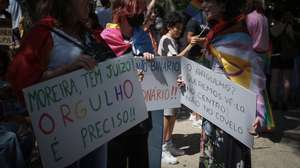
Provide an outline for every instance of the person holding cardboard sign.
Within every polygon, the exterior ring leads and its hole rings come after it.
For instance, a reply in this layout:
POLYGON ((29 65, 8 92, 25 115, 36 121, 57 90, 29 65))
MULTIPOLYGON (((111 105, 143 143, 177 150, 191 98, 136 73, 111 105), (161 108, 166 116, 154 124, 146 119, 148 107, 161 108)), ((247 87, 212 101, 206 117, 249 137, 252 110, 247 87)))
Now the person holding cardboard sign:
MULTIPOLYGON (((89 19, 89 0, 47 0, 39 2, 41 3, 38 11, 43 11, 43 17, 33 28, 28 34, 21 46, 20 50, 16 55, 12 63, 9 68, 7 76, 11 84, 17 93, 21 100, 23 100, 22 89, 45 80, 59 76, 81 68, 89 70, 93 69, 96 66, 97 60, 102 61, 107 58, 116 57, 113 53, 101 39, 96 39, 96 37, 92 35, 92 31, 87 27, 89 19), (95 41, 98 42, 97 48, 90 44, 95 41), (101 51, 95 51, 100 48, 101 48, 101 51)), ((80 167, 106 167, 106 147, 102 146, 80 160, 80 167)))
MULTIPOLYGON (((262 92, 265 88, 265 76, 263 70, 263 59, 253 50, 251 38, 247 33, 247 29, 245 25, 245 17, 241 12, 246 2, 242 0, 231 1, 233 0, 204 0, 203 8, 207 16, 208 24, 209 22, 211 28, 208 34, 205 38, 202 38, 202 42, 207 51, 206 56, 212 60, 212 70, 219 74, 221 74, 232 81, 256 93, 257 97, 257 110, 256 118, 252 126, 253 131, 258 131, 260 127, 264 125, 264 114, 265 106, 262 95, 262 92)), ((203 123, 204 132, 201 137, 201 143, 205 146, 203 154, 201 153, 199 165, 200 168, 215 167, 219 167, 223 168, 228 167, 251 167, 250 149, 216 126, 207 120, 206 119, 203 123)), ((181 83, 183 81, 177 81, 181 83)))
MULTIPOLYGON (((191 40, 187 47, 180 52, 176 40, 180 37, 183 30, 183 24, 184 22, 181 13, 176 12, 172 12, 166 17, 165 26, 163 30, 163 35, 159 43, 158 50, 158 54, 161 56, 186 56, 190 50, 198 41, 198 37, 195 36, 191 37, 191 40)), ((164 109, 164 132, 163 136, 162 157, 162 162, 170 164, 174 164, 178 163, 177 159, 173 156, 179 156, 184 155, 184 151, 176 148, 172 141, 172 134, 175 124, 176 118, 176 114, 179 109, 174 107, 173 109, 164 109)))
MULTIPOLYGON (((144 15, 146 11, 146 2, 143 0, 115 0, 112 4, 112 23, 108 23, 101 34, 102 37, 118 57, 126 54, 131 53, 136 56, 142 56, 146 60, 152 60, 154 57, 153 52, 153 48, 151 44, 151 40, 146 32, 142 28, 144 21, 144 15)), ((108 167, 125 168, 125 167, 136 168, 149 168, 149 161, 148 157, 149 153, 148 148, 148 139, 149 131, 151 128, 151 116, 149 118, 125 132, 109 142, 108 149, 108 167)), ((140 79, 144 78, 139 73, 140 79)))

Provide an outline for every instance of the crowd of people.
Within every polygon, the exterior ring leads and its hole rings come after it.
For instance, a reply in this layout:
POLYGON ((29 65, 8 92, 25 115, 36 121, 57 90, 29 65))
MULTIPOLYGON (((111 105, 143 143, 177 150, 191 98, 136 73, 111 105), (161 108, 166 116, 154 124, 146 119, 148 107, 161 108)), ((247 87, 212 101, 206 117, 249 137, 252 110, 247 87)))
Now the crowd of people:
MULTIPOLYGON (((240 85, 254 92, 257 97, 256 108, 257 114, 249 134, 257 135, 267 132, 271 132, 275 126, 272 116, 272 109, 286 110, 296 105, 299 100, 297 94, 300 90, 299 65, 300 51, 297 42, 299 35, 294 29, 294 18, 291 12, 286 11, 284 15, 274 13, 267 17, 263 0, 192 0, 184 11, 166 11, 154 0, 41 0, 33 7, 30 2, 15 0, 0 0, 0 30, 9 30, 9 40, 4 41, 0 33, 0 167, 9 168, 19 168, 30 167, 34 150, 37 150, 37 145, 31 125, 30 117, 26 111, 22 89, 32 85, 73 71, 82 68, 89 70, 93 69, 97 63, 129 53, 135 56, 151 61, 157 56, 167 56, 186 57, 202 65, 240 85), (35 11, 28 12, 28 8, 35 11)), ((185 107, 172 109, 163 109, 163 130, 161 158, 161 162, 168 164, 178 164, 177 156, 185 155, 184 150, 177 148, 172 139, 172 134, 176 121, 176 113, 183 109, 189 111, 193 126, 198 128, 201 135, 199 142, 200 148, 199 168, 218 167, 222 168, 241 167, 247 168, 251 167, 251 158, 250 149, 209 121, 199 115, 200 111, 191 111, 185 107)), ((151 112, 148 112, 149 118, 123 133, 74 163, 67 167, 127 168, 149 168, 149 157, 148 140, 149 132, 152 128, 151 112)), ((177 79, 178 87, 184 87, 184 81, 177 79)), ((138 70, 138 76, 142 79, 143 73, 138 70)))

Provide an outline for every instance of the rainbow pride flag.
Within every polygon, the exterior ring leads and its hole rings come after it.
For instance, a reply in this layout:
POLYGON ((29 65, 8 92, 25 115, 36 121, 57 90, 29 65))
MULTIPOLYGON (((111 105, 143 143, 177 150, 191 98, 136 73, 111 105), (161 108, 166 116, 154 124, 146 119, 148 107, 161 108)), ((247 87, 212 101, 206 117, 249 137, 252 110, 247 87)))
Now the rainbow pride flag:
POLYGON ((265 125, 265 129, 262 131, 268 132, 272 131, 275 127, 276 126, 275 124, 274 117, 273 115, 271 106, 269 101, 268 94, 265 90, 264 95, 265 106, 266 108, 264 121, 265 125))

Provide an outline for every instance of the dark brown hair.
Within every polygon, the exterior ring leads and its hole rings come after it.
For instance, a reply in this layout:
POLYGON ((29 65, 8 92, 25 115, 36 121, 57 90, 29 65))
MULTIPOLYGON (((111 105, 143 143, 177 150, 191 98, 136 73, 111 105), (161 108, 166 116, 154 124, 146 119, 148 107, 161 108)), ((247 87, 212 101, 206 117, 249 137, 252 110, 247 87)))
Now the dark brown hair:
POLYGON ((176 12, 172 12, 170 13, 166 16, 163 28, 160 33, 161 35, 165 35, 169 30, 169 29, 174 27, 178 24, 184 24, 184 20, 182 19, 184 19, 182 13, 176 12))
POLYGON ((219 4, 224 4, 224 10, 223 15, 225 20, 231 20, 235 17, 241 14, 243 9, 244 9, 246 4, 246 0, 204 0, 204 2, 209 2, 214 1, 218 3, 219 4))
POLYGON ((128 16, 130 17, 141 14, 142 13, 146 10, 146 4, 144 0, 115 0, 112 4, 113 17, 113 21, 115 22, 119 22, 119 18, 123 16, 128 16))
POLYGON ((70 23, 71 21, 70 19, 73 14, 72 11, 72 0, 39 0, 37 7, 37 14, 41 16, 41 18, 49 15, 53 17, 60 23, 70 23))
POLYGON ((70 17, 71 19, 73 15, 72 10, 72 0, 52 0, 53 2, 52 7, 50 11, 50 15, 57 19, 58 22, 61 23, 69 23, 71 22, 70 17))
MULTIPOLYGON (((37 20, 49 15, 50 15, 50 12, 53 5, 52 6, 53 0, 38 0, 38 1, 34 8, 35 8, 35 10, 33 14, 32 12, 33 18, 37 20)), ((34 4, 31 0, 29 6, 33 6, 34 4)))

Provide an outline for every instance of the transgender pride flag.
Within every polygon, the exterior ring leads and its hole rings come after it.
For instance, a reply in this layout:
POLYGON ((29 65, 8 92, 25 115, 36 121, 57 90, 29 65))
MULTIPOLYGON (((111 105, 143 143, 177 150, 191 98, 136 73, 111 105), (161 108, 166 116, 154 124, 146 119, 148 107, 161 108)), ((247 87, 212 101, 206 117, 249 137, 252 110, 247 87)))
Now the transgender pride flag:
POLYGON ((249 35, 245 33, 241 32, 237 32, 218 36, 210 43, 209 48, 210 54, 216 59, 221 66, 227 78, 249 90, 253 91, 257 96, 257 116, 261 117, 262 121, 261 126, 263 126, 263 131, 271 131, 275 128, 275 124, 272 112, 267 93, 265 89, 266 85, 265 80, 266 82, 265 74, 263 69, 264 65, 263 57, 254 51, 252 47, 252 41, 249 35))

